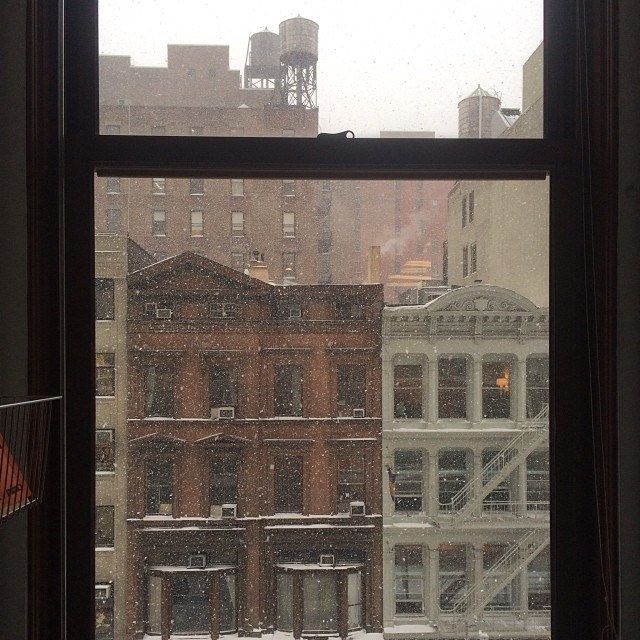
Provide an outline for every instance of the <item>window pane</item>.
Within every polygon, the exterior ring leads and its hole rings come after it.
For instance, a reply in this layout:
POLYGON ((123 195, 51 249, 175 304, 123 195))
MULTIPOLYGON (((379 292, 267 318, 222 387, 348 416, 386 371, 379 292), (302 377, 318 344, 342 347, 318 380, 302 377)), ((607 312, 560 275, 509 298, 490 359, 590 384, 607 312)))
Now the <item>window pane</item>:
POLYGON ((114 545, 114 506, 96 506, 96 520, 95 543, 95 547, 101 547, 112 548, 114 545))
POLYGON ((482 389, 483 409, 483 418, 492 419, 501 419, 510 418, 512 413, 511 403, 512 373, 512 363, 508 360, 484 360, 482 365, 483 385, 482 389))
POLYGON ((275 513, 302 513, 303 503, 303 457, 290 456, 290 457, 278 457, 275 462, 274 483, 274 491, 275 499, 274 503, 275 513))
POLYGON ((391 16, 384 5, 371 4, 364 13, 358 3, 341 3, 336 0, 294 6, 282 1, 271 5, 247 1, 214 8, 204 0, 191 2, 188 10, 167 0, 130 3, 119 0, 100 1, 100 117, 102 134, 306 137, 350 129, 359 137, 465 137, 541 137, 543 102, 543 0, 523 0, 508 11, 496 0, 450 0, 444 6, 412 2, 398 3, 391 16))
POLYGON ((407 450, 395 450, 394 455, 394 469, 395 473, 394 498, 395 511, 402 512, 423 511, 423 455, 421 451, 407 450))
POLYGON ((467 389, 468 385, 467 372, 467 359, 458 357, 440 358, 438 362, 438 418, 462 419, 467 417, 467 389))
POLYGON ((95 299, 96 307, 96 320, 114 320, 114 280, 106 278, 96 278, 96 285, 95 299))
POLYGON ((423 391, 422 380, 422 365, 396 365, 394 368, 394 416, 397 418, 422 418, 422 395, 423 391))

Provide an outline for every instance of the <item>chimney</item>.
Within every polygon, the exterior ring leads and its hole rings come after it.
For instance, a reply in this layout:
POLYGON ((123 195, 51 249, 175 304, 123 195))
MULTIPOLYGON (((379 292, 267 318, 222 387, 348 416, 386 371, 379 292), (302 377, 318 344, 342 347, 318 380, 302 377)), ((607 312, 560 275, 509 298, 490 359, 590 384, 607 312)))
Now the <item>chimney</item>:
POLYGON ((251 259, 249 263, 248 274, 250 277, 255 278, 264 282, 269 282, 269 277, 268 268, 264 258, 264 255, 257 251, 253 251, 251 259))
POLYGON ((381 246, 370 246, 368 265, 368 282, 372 284, 381 282, 381 246))

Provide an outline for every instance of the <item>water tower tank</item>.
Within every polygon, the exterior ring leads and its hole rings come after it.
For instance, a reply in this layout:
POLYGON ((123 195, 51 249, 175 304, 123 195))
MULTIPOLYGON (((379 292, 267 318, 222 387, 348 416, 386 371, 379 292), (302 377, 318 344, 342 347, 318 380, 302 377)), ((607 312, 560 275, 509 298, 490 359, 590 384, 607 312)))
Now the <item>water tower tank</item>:
POLYGON ((253 67, 278 67, 280 63, 280 55, 281 51, 280 36, 265 29, 264 31, 256 33, 250 36, 250 57, 249 64, 253 67))
POLYGON ((283 21, 279 26, 279 30, 281 42, 281 61, 286 64, 307 65, 316 64, 318 57, 318 24, 311 20, 299 16, 283 21))

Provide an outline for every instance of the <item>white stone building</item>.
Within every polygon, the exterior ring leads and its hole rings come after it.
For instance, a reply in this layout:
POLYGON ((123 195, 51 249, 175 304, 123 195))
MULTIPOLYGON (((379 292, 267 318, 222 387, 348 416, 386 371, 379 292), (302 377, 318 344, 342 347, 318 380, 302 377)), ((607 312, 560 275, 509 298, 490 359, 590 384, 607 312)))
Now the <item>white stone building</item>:
POLYGON ((550 634, 548 419, 548 310, 507 289, 484 285, 472 285, 451 291, 424 305, 385 308, 383 320, 383 462, 388 479, 384 496, 384 622, 386 638, 547 638, 550 634))

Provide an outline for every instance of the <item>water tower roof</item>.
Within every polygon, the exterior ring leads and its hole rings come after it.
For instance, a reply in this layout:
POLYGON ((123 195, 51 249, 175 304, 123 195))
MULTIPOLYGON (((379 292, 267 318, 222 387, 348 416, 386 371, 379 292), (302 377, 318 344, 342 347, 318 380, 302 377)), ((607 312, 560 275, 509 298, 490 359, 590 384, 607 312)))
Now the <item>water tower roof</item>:
POLYGON ((470 94, 466 97, 476 97, 480 96, 485 97, 496 97, 496 96, 483 89, 479 84, 478 87, 470 94))

